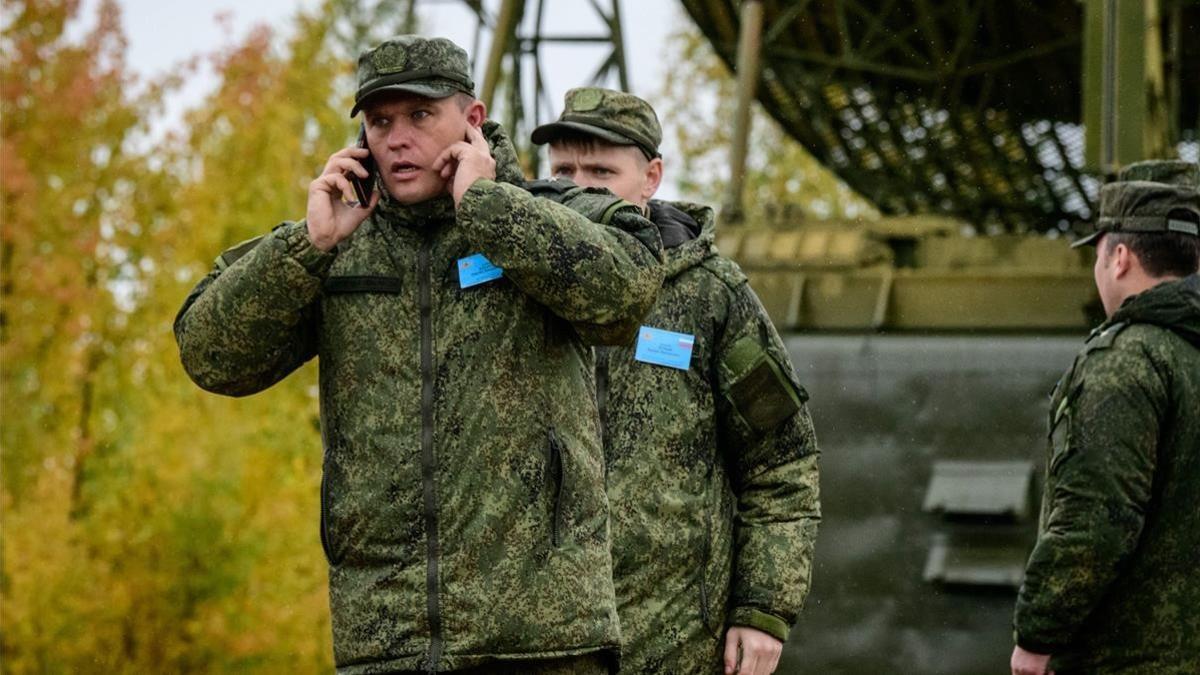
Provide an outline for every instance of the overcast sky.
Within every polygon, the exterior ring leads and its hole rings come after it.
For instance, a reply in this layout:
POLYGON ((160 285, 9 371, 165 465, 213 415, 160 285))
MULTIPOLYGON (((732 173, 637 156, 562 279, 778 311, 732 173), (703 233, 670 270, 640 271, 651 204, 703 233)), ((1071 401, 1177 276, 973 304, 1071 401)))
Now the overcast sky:
MULTIPOLYGON (((129 45, 129 65, 145 76, 155 76, 195 55, 212 52, 218 48, 242 40, 253 26, 263 24, 285 31, 290 27, 290 19, 298 10, 316 8, 320 0, 197 0, 190 2, 164 2, 160 0, 119 0, 129 45)), ((667 65, 665 40, 678 23, 687 19, 676 0, 621 0, 631 91, 656 104, 660 101, 661 81, 667 65)), ((598 68, 606 52, 601 47, 544 47, 543 54, 544 77, 557 114, 566 89, 585 83, 598 68)), ((451 0, 425 0, 417 5, 424 34, 448 38, 470 50, 475 36, 475 16, 459 2, 451 0)), ((602 28, 589 0, 549 0, 544 19, 547 33, 598 34, 602 28)), ((172 115, 197 102, 216 85, 211 73, 204 72, 187 86, 171 108, 172 115)), ((87 0, 82 13, 87 24, 93 23, 95 0, 87 0)), ((670 120, 663 120, 668 156, 674 136, 670 120)), ((485 33, 478 62, 482 66, 491 38, 485 33)), ((676 196, 670 180, 658 196, 670 199, 676 196)), ((485 0, 485 5, 495 14, 500 0, 485 0)), ((530 15, 536 8, 536 2, 527 2, 530 15)), ((476 71, 477 84, 482 85, 482 74, 476 71)), ((606 8, 611 0, 596 0, 606 8)))

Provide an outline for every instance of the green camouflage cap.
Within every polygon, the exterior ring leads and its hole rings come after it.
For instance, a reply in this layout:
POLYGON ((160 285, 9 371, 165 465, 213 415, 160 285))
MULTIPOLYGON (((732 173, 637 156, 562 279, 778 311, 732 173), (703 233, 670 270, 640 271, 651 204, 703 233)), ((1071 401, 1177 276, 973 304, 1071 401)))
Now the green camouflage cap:
POLYGON ((355 116, 363 107, 367 98, 380 92, 391 91, 405 92, 436 99, 444 98, 460 92, 474 96, 467 55, 461 47, 444 38, 427 38, 415 35, 402 35, 390 39, 371 49, 364 51, 358 59, 358 88, 351 117, 355 116))
POLYGON ((1148 181, 1171 184, 1200 189, 1200 164, 1181 160, 1147 160, 1134 163, 1122 169, 1116 180, 1121 181, 1148 181))
POLYGON ((540 145, 552 142, 564 133, 578 132, 593 136, 612 144, 637 146, 650 159, 660 157, 659 146, 662 140, 662 130, 656 114, 652 107, 643 99, 628 93, 596 87, 584 87, 571 90, 566 93, 564 109, 558 121, 537 127, 531 134, 533 144, 540 145))
POLYGON ((1136 180, 1115 182, 1102 186, 1100 194, 1100 211, 1093 233, 1074 243, 1072 247, 1092 245, 1104 234, 1112 232, 1155 233, 1176 232, 1200 237, 1200 190, 1188 186, 1157 182, 1136 180))

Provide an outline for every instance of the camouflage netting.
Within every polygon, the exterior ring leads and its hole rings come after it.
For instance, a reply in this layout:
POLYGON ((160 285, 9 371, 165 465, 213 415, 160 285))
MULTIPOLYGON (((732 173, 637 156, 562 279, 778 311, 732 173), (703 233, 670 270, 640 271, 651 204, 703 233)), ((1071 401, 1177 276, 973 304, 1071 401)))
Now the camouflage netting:
MULTIPOLYGON (((757 98, 784 129, 851 186, 889 214, 934 213, 953 215, 989 229, 1013 231, 1062 229, 1093 216, 1100 180, 1084 168, 1084 131, 1081 124, 1083 9, 1078 0, 969 0, 964 2, 833 0, 764 0, 763 71, 757 98)), ((1200 41, 1181 40, 1178 153, 1186 159, 1197 159, 1200 100, 1200 41)), ((736 62, 739 0, 683 0, 683 5, 727 65, 736 62)), ((1183 0, 1179 9, 1185 36, 1200 31, 1200 3, 1183 0)), ((1174 5, 1163 3, 1164 18, 1174 5)))

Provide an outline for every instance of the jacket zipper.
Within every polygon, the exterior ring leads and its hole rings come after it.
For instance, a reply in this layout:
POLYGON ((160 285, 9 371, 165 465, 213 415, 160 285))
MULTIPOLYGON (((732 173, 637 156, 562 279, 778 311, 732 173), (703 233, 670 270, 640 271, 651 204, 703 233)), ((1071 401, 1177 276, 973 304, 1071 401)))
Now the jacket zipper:
POLYGON ((427 546, 427 611, 431 637, 426 669, 430 674, 437 671, 443 647, 438 578, 438 558, 439 552, 435 484, 435 460, 433 442, 433 396, 434 392, 431 282, 430 268, 431 243, 427 237, 422 243, 418 259, 420 324, 421 338, 420 353, 422 429, 421 436, 424 514, 427 546))
POLYGON ((563 477, 563 465, 561 451, 558 441, 553 429, 551 427, 548 431, 548 438, 550 470, 554 484, 554 493, 551 530, 551 540, 553 547, 558 548, 561 542, 560 526, 562 505, 563 477))
POLYGON ((320 540, 328 563, 332 568, 335 564, 328 528, 328 508, 327 485, 327 473, 328 467, 327 460, 322 468, 322 474, 320 486, 320 540))

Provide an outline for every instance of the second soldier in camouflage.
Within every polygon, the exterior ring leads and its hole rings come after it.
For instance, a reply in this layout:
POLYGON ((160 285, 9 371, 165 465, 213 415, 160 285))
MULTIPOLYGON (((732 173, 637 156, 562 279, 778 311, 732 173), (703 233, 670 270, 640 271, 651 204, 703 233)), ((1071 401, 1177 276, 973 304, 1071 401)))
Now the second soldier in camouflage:
POLYGON ((714 249, 714 211, 701 205, 650 200, 662 178, 661 129, 652 107, 635 96, 596 87, 569 91, 560 120, 534 130, 534 143, 550 143, 552 175, 588 186, 608 188, 622 198, 644 206, 663 237, 667 279, 635 342, 599 350, 598 379, 612 519, 614 570, 626 670, 635 673, 770 673, 807 594, 819 514, 817 445, 803 387, 798 383, 782 342, 739 267, 714 249))

